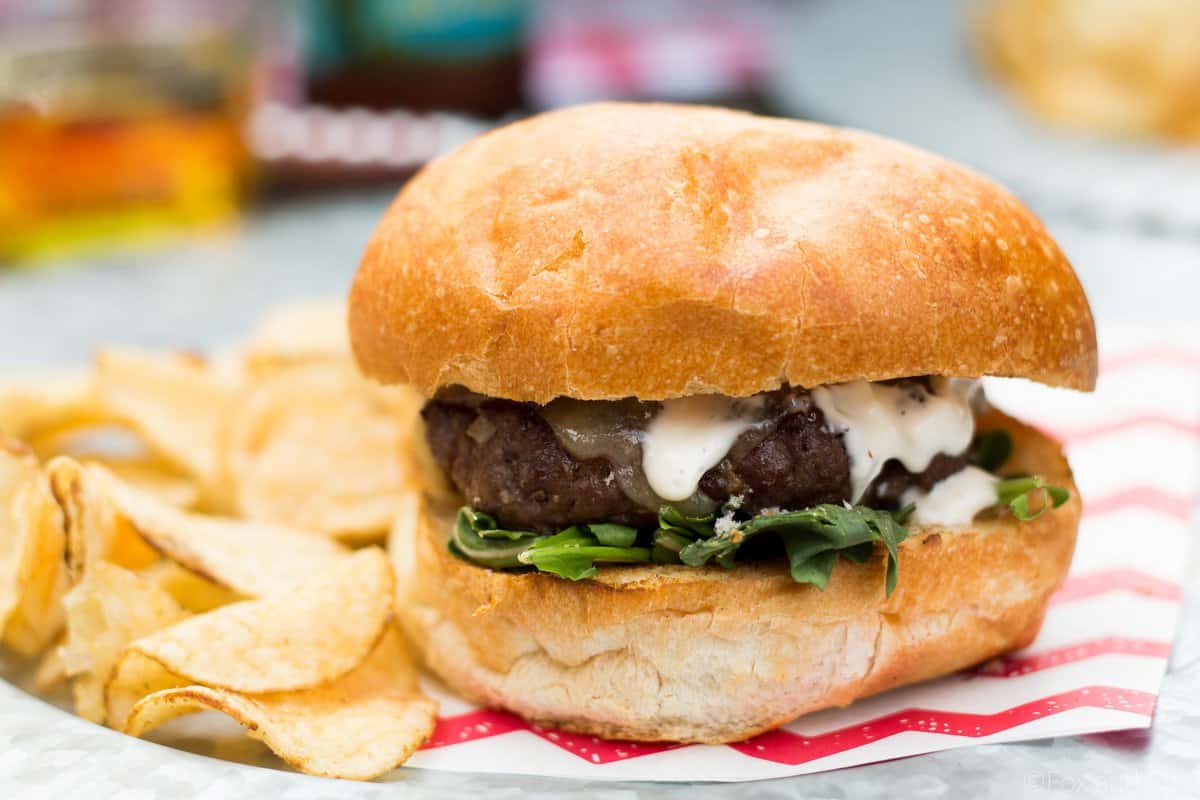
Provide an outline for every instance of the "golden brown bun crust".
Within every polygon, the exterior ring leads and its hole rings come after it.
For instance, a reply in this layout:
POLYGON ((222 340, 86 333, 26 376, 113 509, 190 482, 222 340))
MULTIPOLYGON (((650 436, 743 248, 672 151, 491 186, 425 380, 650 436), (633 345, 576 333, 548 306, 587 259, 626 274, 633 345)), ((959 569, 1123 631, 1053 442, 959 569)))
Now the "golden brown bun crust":
POLYGON ((599 104, 544 114, 487 134, 428 166, 404 188, 373 234, 351 292, 349 321, 354 351, 364 371, 383 382, 409 382, 428 395, 441 386, 458 383, 486 395, 541 402, 563 395, 584 399, 661 398, 711 392, 740 396, 780 387, 927 374, 1020 376, 1053 385, 1091 389, 1096 375, 1095 334, 1089 306, 1070 264, 1036 217, 1010 194, 980 176, 928 153, 860 132, 709 108, 665 105, 599 104))
POLYGON ((398 523, 391 547, 404 589, 396 604, 399 618, 430 668, 455 690, 474 702, 505 708, 541 724, 615 739, 723 742, 744 739, 809 712, 847 704, 862 697, 964 668, 1029 643, 1039 630, 1049 596, 1065 575, 1072 555, 1081 506, 1069 468, 1057 444, 1028 427, 995 412, 981 420, 980 430, 1003 426, 1012 432, 1017 451, 1007 468, 1038 473, 1073 492, 1069 503, 1028 523, 1004 516, 953 529, 915 525, 900 550, 898 590, 885 599, 883 554, 864 566, 840 560, 825 591, 794 583, 782 565, 742 565, 735 569, 672 567, 602 568, 595 580, 572 583, 547 574, 500 572, 474 566, 451 555, 446 547, 448 521, 427 513, 415 494, 407 522, 398 523))

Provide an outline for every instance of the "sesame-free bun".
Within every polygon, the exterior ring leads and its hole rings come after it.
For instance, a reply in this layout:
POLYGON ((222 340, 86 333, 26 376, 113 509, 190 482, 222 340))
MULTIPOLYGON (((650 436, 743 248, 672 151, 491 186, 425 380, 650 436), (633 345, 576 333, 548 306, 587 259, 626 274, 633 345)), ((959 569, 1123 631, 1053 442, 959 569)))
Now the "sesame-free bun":
POLYGON ((884 597, 884 553, 861 565, 840 559, 824 591, 794 583, 783 563, 739 564, 736 568, 667 566, 601 567, 595 579, 573 583, 550 574, 495 571, 462 561, 447 550, 451 521, 415 492, 395 525, 390 548, 398 574, 397 616, 429 668, 460 694, 477 703, 508 709, 541 724, 615 739, 722 742, 741 740, 811 711, 844 705, 871 694, 962 669, 1029 643, 1039 631, 1049 596, 1065 575, 1072 554, 1081 507, 1068 465, 1056 443, 1032 429, 994 411, 980 418, 980 430, 1003 427, 1012 433, 1016 451, 1006 470, 1037 473, 1072 492, 1067 505, 1024 523, 1005 513, 984 512, 970 525, 952 528, 914 525, 899 549, 899 584, 890 598, 884 597))
POLYGON ((703 393, 743 396, 774 388, 930 374, 1019 376, 1058 386, 1090 389, 1096 378, 1095 333, 1088 303, 1071 266, 1038 219, 1008 192, 970 171, 923 151, 861 132, 704 107, 615 103, 581 106, 536 116, 479 137, 423 169, 398 195, 367 246, 350 298, 349 324, 355 356, 366 373, 384 382, 408 382, 427 394, 454 383, 490 396, 545 402, 557 396, 599 400, 633 396, 648 400, 703 393))

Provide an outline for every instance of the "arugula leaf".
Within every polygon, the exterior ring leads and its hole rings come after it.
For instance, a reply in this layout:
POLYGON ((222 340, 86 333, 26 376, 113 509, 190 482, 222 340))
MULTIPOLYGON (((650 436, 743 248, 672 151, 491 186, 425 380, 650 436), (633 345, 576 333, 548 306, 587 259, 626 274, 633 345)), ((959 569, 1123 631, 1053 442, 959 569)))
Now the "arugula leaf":
POLYGON ((802 546, 795 545, 796 539, 785 538, 785 547, 787 551, 792 578, 797 583, 811 583, 819 589, 824 590, 834 567, 838 554, 836 550, 829 548, 813 552, 804 552, 802 546))
POLYGON ((800 583, 811 583, 823 589, 839 554, 861 563, 869 559, 876 541, 882 542, 888 553, 886 588, 888 596, 894 590, 898 577, 898 556, 896 546, 909 535, 901 522, 912 512, 910 507, 894 513, 859 506, 849 507, 826 504, 799 511, 760 515, 729 530, 687 545, 680 553, 681 562, 690 566, 700 566, 715 558, 722 564, 731 564, 738 548, 749 538, 772 530, 780 536, 788 556, 793 579, 800 583))
POLYGON ((601 544, 618 547, 629 547, 633 546, 637 538, 638 531, 633 527, 611 523, 603 524, 590 524, 586 526, 588 530, 601 544))
MULTIPOLYGON (((519 563, 534 566, 540 571, 553 573, 571 580, 578 580, 594 576, 597 571, 594 563, 639 563, 649 561, 650 549, 621 545, 604 545, 595 534, 595 528, 602 526, 589 526, 587 534, 581 526, 574 526, 554 535, 535 542, 518 556, 519 563)), ((627 538, 624 531, 609 531, 603 533, 610 541, 627 538)), ((624 528, 636 535, 635 529, 614 525, 613 528, 624 528)))
POLYGON ((650 560, 650 548, 633 546, 638 532, 632 527, 610 523, 569 527, 553 535, 500 529, 492 516, 463 506, 458 511, 450 544, 451 550, 472 562, 496 569, 517 568, 529 565, 574 581, 596 575, 595 563, 640 563, 650 560))
POLYGON ((996 490, 999 503, 1008 505, 1016 517, 1023 521, 1035 519, 1051 508, 1057 508, 1066 503, 1070 495, 1069 491, 1063 488, 1046 484, 1040 476, 1015 476, 996 483, 996 490), (1041 502, 1034 512, 1030 510, 1029 497, 1036 493, 1040 495, 1041 502))
POLYGON ((779 529, 789 556, 793 579, 799 582, 811 582, 824 589, 838 554, 858 563, 870 560, 876 542, 882 542, 887 552, 887 565, 885 583, 886 593, 889 597, 898 583, 898 558, 897 545, 909 535, 902 523, 912 512, 911 507, 892 512, 861 507, 848 507, 826 504, 801 511, 753 520, 747 525, 758 522, 761 529, 779 529), (813 574, 819 574, 820 579, 813 579, 813 574))
POLYGON ((714 535, 715 516, 711 514, 703 516, 687 516, 670 505, 663 505, 659 511, 659 523, 660 529, 674 532, 692 539, 699 537, 707 538, 714 535))
POLYGON ((707 564, 709 560, 735 553, 740 546, 745 537, 741 530, 735 528, 727 532, 690 542, 680 550, 679 554, 681 562, 688 566, 697 567, 707 564))
POLYGON ((969 460, 982 469, 989 472, 995 472, 1008 460, 1013 451, 1013 444, 1011 436, 1006 430, 998 429, 979 434, 975 437, 967 453, 969 460))
POLYGON ((530 546, 538 541, 548 538, 531 532, 504 531, 495 528, 495 522, 490 516, 476 512, 468 507, 462 507, 457 513, 450 543, 451 550, 477 564, 497 569, 523 566, 517 557, 530 546))
POLYGON ((849 547, 839 551, 840 555, 855 563, 862 564, 869 561, 874 552, 874 542, 865 542, 861 544, 849 547))
POLYGON ((650 548, 605 546, 585 543, 585 540, 575 539, 558 544, 547 544, 541 541, 519 555, 520 563, 535 566, 539 571, 552 573, 571 580, 577 580, 593 577, 597 572, 596 563, 644 563, 650 560, 650 548))
POLYGON ((571 526, 551 536, 546 536, 532 543, 528 549, 546 546, 547 547, 575 546, 594 543, 595 539, 579 526, 571 526))
POLYGON ((679 554, 682 549, 690 544, 693 540, 689 537, 672 530, 660 528, 654 532, 653 543, 652 559, 658 563, 681 563, 679 554))
POLYGON ((487 539, 506 539, 510 541, 521 541, 531 537, 535 537, 539 534, 527 531, 516 531, 500 529, 494 518, 483 512, 476 511, 468 507, 464 507, 459 510, 459 515, 465 515, 465 520, 472 530, 481 537, 487 539))

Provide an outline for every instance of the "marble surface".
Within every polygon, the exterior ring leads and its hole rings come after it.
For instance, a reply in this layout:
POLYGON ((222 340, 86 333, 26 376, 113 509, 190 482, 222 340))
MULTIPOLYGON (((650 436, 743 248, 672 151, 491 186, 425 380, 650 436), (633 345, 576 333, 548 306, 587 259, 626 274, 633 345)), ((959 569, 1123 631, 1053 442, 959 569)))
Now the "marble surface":
MULTIPOLYGON (((1151 731, 970 748, 797 778, 738 785, 594 784, 522 777, 459 775, 401 769, 380 784, 337 782, 209 758, 125 737, 87 723, 0 681, 0 798, 120 797, 141 800, 247 796, 284 798, 460 797, 470 793, 490 798, 561 797, 629 798, 1056 797, 1193 796, 1200 779, 1200 578, 1193 564, 1182 624, 1151 731)), ((213 347, 243 336, 264 307, 290 297, 344 292, 362 247, 389 197, 370 194, 287 205, 224 231, 34 271, 0 272, 0 367, 2 371, 79 363, 102 341, 155 346, 213 347)), ((1051 220, 1051 227, 1077 265, 1099 319, 1129 321, 1195 318, 1200 297, 1200 242, 1093 230, 1051 220)), ((0 673, 15 676, 20 665, 0 662, 0 673)))

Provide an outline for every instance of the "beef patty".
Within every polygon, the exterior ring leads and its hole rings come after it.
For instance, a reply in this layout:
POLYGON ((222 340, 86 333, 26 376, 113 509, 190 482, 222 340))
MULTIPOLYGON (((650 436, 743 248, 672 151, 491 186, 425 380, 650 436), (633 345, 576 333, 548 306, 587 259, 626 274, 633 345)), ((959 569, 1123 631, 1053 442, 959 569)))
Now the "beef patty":
MULTIPOLYGON (((657 510, 632 501, 615 478, 613 463, 606 458, 577 459, 564 448, 537 405, 487 397, 456 388, 441 392, 422 410, 428 442, 437 463, 471 506, 494 516, 502 526, 520 530, 556 531, 572 524, 609 521, 640 527, 654 526, 657 510)), ((789 387, 764 395, 765 423, 743 432, 722 461, 702 475, 700 491, 717 503, 739 496, 742 510, 749 513, 772 507, 796 509, 823 503, 840 503, 851 499, 849 459, 839 434, 828 430, 822 413, 805 388, 789 387)), ((938 454, 923 473, 913 474, 897 461, 889 461, 860 501, 875 508, 895 508, 908 487, 927 489, 968 464, 964 455, 938 454)))

